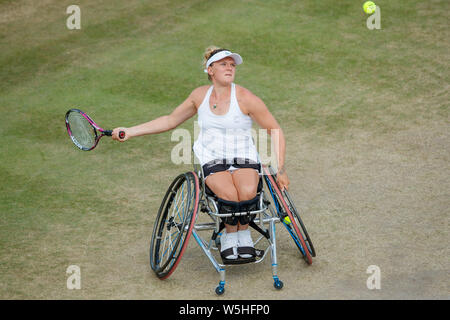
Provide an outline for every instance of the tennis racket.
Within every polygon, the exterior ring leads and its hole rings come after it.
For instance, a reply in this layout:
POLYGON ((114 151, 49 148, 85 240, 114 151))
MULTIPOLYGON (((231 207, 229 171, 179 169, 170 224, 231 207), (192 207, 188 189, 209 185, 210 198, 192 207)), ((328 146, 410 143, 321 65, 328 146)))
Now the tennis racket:
MULTIPOLYGON (((82 150, 87 151, 93 150, 97 145, 99 140, 104 136, 112 136, 112 130, 104 130, 93 121, 87 114, 82 111, 78 109, 71 109, 66 112, 65 119, 66 127, 69 135, 71 139, 76 146, 82 150)), ((126 136, 124 131, 119 131, 119 138, 122 139, 126 136)))

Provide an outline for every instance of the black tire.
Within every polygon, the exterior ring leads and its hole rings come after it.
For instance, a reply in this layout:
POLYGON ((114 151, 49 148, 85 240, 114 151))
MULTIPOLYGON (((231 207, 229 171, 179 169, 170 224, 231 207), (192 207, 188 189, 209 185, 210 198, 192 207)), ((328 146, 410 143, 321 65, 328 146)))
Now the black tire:
POLYGON ((164 197, 160 207, 154 227, 150 247, 150 266, 157 276, 161 279, 166 279, 174 272, 182 257, 187 246, 194 225, 199 203, 199 181, 197 175, 193 172, 187 172, 176 177, 169 187, 164 197))

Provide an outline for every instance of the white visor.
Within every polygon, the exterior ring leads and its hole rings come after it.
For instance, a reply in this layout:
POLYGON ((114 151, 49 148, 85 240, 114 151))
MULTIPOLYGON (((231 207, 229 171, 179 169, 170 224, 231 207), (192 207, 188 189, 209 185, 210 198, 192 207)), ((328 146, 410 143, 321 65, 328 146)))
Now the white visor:
POLYGON ((242 57, 239 54, 230 52, 231 51, 221 51, 215 54, 209 59, 208 60, 206 64, 206 69, 204 69, 204 72, 207 73, 207 69, 211 64, 215 62, 223 59, 227 57, 229 57, 233 58, 236 64, 237 65, 241 64, 243 61, 242 57))

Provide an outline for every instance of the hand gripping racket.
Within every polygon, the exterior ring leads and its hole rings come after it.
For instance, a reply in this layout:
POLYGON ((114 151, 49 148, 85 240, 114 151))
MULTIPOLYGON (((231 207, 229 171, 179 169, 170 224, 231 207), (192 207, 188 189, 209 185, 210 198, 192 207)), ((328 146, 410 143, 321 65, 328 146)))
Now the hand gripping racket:
MULTIPOLYGON (((87 151, 94 149, 97 145, 99 140, 104 136, 112 136, 112 130, 105 130, 98 126, 87 114, 82 111, 78 109, 71 109, 66 112, 65 119, 66 127, 69 135, 71 139, 76 146, 82 150, 87 151)), ((119 131, 119 138, 122 139, 126 136, 124 131, 119 131)))

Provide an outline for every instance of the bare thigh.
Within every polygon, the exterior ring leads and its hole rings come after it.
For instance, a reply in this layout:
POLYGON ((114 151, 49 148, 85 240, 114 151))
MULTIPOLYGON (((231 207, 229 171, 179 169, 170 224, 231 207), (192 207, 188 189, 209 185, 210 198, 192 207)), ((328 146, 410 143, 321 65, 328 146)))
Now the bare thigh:
MULTIPOLYGON (((244 168, 232 171, 234 172, 232 173, 228 171, 217 172, 208 176, 205 181, 206 185, 213 191, 215 195, 224 200, 239 202, 252 199, 256 196, 257 187, 259 179, 259 175, 254 169, 244 168)), ((236 226, 225 224, 228 233, 235 232, 238 230, 244 230, 248 228, 248 224, 244 225, 239 224, 236 226)))
POLYGON ((256 196, 258 183, 259 181, 259 176, 258 172, 254 169, 250 168, 242 168, 235 170, 232 174, 232 178, 236 189, 238 194, 239 201, 243 201, 252 199, 256 196))
POLYGON ((222 172, 217 172, 208 176, 205 181, 206 184, 211 190, 218 197, 224 200, 233 201, 239 201, 237 190, 235 186, 233 181, 232 174, 228 171, 220 171, 222 172))
POLYGON ((249 168, 243 168, 232 171, 234 172, 232 173, 228 171, 217 172, 208 176, 205 182, 207 185, 219 198, 230 201, 243 201, 253 199, 256 195, 259 178, 258 172, 256 170, 249 168))

